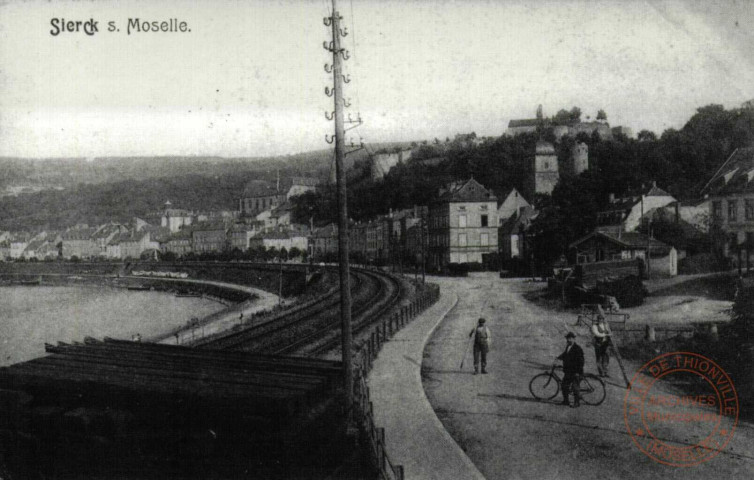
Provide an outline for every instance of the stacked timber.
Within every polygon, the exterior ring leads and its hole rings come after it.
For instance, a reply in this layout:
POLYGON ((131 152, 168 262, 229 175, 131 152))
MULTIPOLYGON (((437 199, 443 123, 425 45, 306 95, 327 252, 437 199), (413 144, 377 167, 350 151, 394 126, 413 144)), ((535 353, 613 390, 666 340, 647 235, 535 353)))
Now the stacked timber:
MULTIPOLYGON (((0 407, 8 415, 0 415, 0 457, 19 478, 55 478, 68 475, 120 475, 126 472, 150 473, 157 477, 194 473, 200 477, 224 471, 229 473, 254 469, 261 475, 266 467, 279 465, 291 448, 304 453, 307 447, 296 443, 313 435, 332 435, 340 411, 333 401, 335 391, 340 387, 341 363, 323 360, 219 351, 109 339, 102 341, 87 338, 85 343, 46 345, 47 356, 0 369, 0 407)), ((319 451, 310 458, 321 458, 319 451)))

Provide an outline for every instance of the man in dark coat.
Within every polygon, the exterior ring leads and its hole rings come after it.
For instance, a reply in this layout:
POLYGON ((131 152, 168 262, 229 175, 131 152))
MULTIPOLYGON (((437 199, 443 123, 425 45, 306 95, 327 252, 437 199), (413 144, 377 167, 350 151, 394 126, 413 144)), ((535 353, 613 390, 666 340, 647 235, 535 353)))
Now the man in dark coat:
POLYGON ((574 398, 574 402, 573 407, 580 407, 580 394, 578 386, 580 379, 583 374, 584 360, 584 356, 583 351, 579 345, 575 343, 575 334, 570 332, 566 335, 567 345, 565 351, 556 358, 563 361, 564 378, 562 382, 563 400, 563 405, 569 405, 569 392, 573 390, 574 398))

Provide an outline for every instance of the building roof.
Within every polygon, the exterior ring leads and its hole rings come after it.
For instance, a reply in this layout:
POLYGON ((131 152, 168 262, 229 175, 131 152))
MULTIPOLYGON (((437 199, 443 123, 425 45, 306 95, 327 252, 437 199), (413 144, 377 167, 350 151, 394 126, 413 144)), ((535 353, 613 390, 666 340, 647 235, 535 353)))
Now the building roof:
POLYGON ((550 154, 555 155, 555 149, 552 143, 540 140, 536 144, 536 151, 535 149, 536 154, 550 154))
POLYGON ((702 194, 723 195, 733 193, 750 192, 754 191, 754 160, 754 147, 739 148, 734 151, 707 183, 702 190, 702 194))
POLYGON ((119 245, 119 244, 124 242, 129 241, 132 235, 131 232, 124 232, 114 236, 108 243, 108 245, 119 245))
POLYGON ((278 217, 290 213, 295 209, 291 202, 287 201, 282 204, 272 209, 270 213, 270 217, 278 217))
MULTIPOLYGON (((286 181, 285 186, 289 188, 293 186, 306 186, 315 187, 319 184, 319 180, 315 178, 307 177, 292 177, 286 181)), ((281 179, 281 185, 284 183, 281 179)))
POLYGON ((32 237, 31 233, 25 232, 14 232, 16 233, 11 233, 8 240, 12 243, 23 242, 28 242, 32 237))
POLYGON ((338 228, 336 224, 332 223, 320 228, 316 228, 311 235, 313 237, 337 237, 338 233, 338 228))
POLYGON ((88 228, 80 228, 72 229, 68 230, 62 234, 62 239, 68 241, 85 240, 89 240, 96 231, 96 229, 87 227, 88 228))
POLYGON ((41 246, 45 244, 45 241, 42 239, 32 240, 26 247, 25 250, 30 252, 38 250, 41 246))
MULTIPOLYGON (((597 213, 597 217, 598 224, 605 225, 617 224, 623 222, 633 208, 642 201, 642 193, 636 195, 618 198, 614 201, 607 204, 597 213)), ((644 197, 656 196, 673 197, 667 192, 659 187, 653 182, 650 186, 645 188, 643 193, 644 197)))
POLYGON ((568 248, 574 248, 586 241, 594 237, 601 237, 615 244, 627 249, 646 249, 648 245, 651 250, 668 249, 671 247, 658 240, 638 232, 623 232, 617 233, 601 230, 596 230, 591 233, 571 243, 568 248))
POLYGON ((192 225, 192 232, 196 233, 197 232, 218 231, 222 230, 227 232, 228 228, 224 223, 220 222, 203 222, 192 225))
POLYGON ((290 239, 295 236, 300 237, 304 234, 293 234, 287 231, 271 231, 273 232, 268 232, 257 235, 252 238, 263 239, 278 239, 282 240, 286 239, 290 239))
POLYGON ((451 184, 448 189, 441 193, 438 200, 443 203, 466 202, 496 202, 497 198, 492 193, 479 183, 472 177, 468 181, 455 183, 451 184))
POLYGON ((263 180, 251 180, 245 186, 242 198, 250 198, 271 196, 280 194, 277 190, 276 185, 270 182, 263 180))
POLYGON ((149 232, 151 235, 151 240, 158 241, 166 241, 171 237, 171 232, 168 227, 156 226, 151 226, 145 227, 142 231, 149 232))
POLYGON ((146 236, 151 233, 147 230, 143 229, 141 230, 132 232, 128 234, 123 239, 122 237, 120 243, 130 243, 139 242, 146 236))
POLYGON ((527 127, 537 127, 539 120, 535 118, 536 119, 513 119, 509 121, 508 128, 527 127))
POLYGON ((516 212, 501 225, 499 230, 501 235, 510 235, 519 232, 522 228, 526 229, 530 226, 532 221, 538 216, 538 212, 531 206, 525 206, 520 209, 520 212, 516 212))
POLYGON ((117 224, 109 223, 111 224, 106 224, 101 226, 97 230, 92 236, 93 239, 105 238, 109 236, 114 233, 118 232, 118 230, 123 227, 117 224))
POLYGON ((171 234, 167 240, 168 241, 180 240, 191 239, 192 237, 192 232, 190 228, 185 228, 171 234))

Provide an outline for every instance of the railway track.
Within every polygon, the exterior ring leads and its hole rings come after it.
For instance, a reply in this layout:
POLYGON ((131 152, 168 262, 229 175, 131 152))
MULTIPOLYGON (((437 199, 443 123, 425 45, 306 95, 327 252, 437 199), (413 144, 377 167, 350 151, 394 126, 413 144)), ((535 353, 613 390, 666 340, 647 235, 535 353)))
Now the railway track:
MULTIPOLYGON (((338 345, 340 320, 340 296, 337 286, 317 299, 298 306, 279 314, 261 324, 248 327, 219 338, 198 342, 195 346, 199 348, 273 354, 313 356, 324 352, 338 345)), ((400 297, 401 289, 399 281, 390 276, 360 269, 351 269, 352 318, 354 333, 363 328, 395 304, 400 297)))
MULTIPOLYGON (((377 288, 372 293, 362 292, 363 301, 354 300, 352 312, 352 331, 354 335, 378 319, 399 301, 401 293, 401 284, 394 277, 382 274, 377 274, 365 270, 359 272, 370 277, 370 281, 376 282, 377 288)), ((340 320, 338 311, 336 316, 327 328, 314 332, 274 353, 283 354, 291 354, 309 356, 319 355, 340 346, 340 320)))

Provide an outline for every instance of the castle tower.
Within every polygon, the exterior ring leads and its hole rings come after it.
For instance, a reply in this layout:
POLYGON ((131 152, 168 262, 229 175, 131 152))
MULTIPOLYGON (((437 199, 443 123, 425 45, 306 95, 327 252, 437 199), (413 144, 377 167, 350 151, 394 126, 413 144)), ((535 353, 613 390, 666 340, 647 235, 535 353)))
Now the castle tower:
POLYGON ((559 180, 559 175, 557 157, 554 147, 551 143, 543 141, 539 141, 536 145, 534 160, 534 193, 550 194, 559 180))
POLYGON ((589 169, 588 156, 588 144, 581 142, 577 142, 572 149, 571 154, 571 167, 573 175, 579 175, 589 169))

